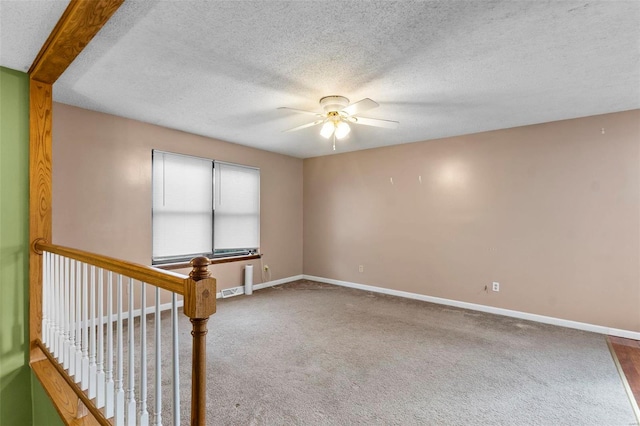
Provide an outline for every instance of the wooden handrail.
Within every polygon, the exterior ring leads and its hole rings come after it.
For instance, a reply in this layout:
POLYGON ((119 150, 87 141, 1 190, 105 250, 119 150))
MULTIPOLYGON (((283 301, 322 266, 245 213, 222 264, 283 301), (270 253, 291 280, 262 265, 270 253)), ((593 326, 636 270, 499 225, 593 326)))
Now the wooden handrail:
POLYGON ((161 270, 147 266, 125 261, 102 255, 57 245, 51 244, 39 239, 33 243, 33 248, 36 252, 41 253, 45 251, 70 258, 127 276, 175 293, 181 295, 185 295, 185 279, 188 277, 178 274, 161 270))

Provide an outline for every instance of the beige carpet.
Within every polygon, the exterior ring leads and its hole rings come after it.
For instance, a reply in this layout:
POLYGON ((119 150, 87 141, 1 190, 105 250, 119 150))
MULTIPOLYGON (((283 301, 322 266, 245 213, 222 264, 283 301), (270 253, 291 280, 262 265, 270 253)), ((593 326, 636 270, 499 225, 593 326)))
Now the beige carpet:
MULTIPOLYGON (((306 281, 301 281, 255 292, 251 295, 219 300, 218 311, 209 322, 208 351, 208 425, 612 425, 635 425, 636 420, 604 339, 601 335, 306 281)), ((190 376, 190 323, 182 316, 182 383, 187 387, 190 376)), ((182 420, 187 425, 189 417, 189 391, 182 394, 182 420)), ((167 411, 163 424, 171 424, 167 411)), ((162 398, 169 404, 169 394, 162 398)))

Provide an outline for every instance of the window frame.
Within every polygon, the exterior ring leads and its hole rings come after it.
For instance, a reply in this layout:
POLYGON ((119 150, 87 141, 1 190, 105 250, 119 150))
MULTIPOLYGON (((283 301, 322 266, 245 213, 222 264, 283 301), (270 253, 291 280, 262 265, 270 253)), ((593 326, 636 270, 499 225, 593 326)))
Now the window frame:
POLYGON ((260 254, 260 232, 261 216, 260 201, 261 171, 259 167, 251 166, 192 155, 173 152, 156 149, 152 149, 151 176, 151 252, 151 261, 153 266, 160 266, 188 262, 195 257, 202 256, 212 259, 233 258, 237 257, 241 258, 260 254), (212 197, 211 216, 211 242, 212 252, 199 252, 186 254, 167 256, 154 256, 154 231, 153 226, 156 213, 154 206, 154 168, 155 154, 165 154, 205 160, 211 162, 212 169, 211 190, 212 197), (233 249, 220 249, 218 252, 215 247, 216 174, 216 164, 233 166, 247 169, 258 170, 257 203, 257 247, 233 249))

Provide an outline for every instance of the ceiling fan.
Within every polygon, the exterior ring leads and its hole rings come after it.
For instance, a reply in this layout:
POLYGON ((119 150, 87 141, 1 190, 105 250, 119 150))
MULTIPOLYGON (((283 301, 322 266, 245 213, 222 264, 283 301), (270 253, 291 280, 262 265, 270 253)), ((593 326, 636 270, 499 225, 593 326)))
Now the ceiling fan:
POLYGON ((351 130, 349 124, 359 124, 378 127, 394 129, 398 126, 399 122, 395 121, 370 118, 358 116, 359 114, 379 106, 379 104, 369 98, 366 98, 354 103, 349 104, 349 99, 343 96, 332 95, 321 98, 319 102, 324 112, 316 112, 285 107, 280 107, 278 109, 317 116, 315 121, 283 131, 287 132, 295 131, 314 126, 324 123, 320 131, 320 135, 327 139, 333 136, 333 150, 335 150, 335 143, 336 139, 340 140, 347 136, 351 130))

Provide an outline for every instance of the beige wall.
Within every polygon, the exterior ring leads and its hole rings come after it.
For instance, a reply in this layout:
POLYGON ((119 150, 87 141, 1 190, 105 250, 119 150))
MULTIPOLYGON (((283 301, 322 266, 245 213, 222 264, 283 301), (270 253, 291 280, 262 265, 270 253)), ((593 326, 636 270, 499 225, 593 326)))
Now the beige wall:
POLYGON ((561 318, 640 332, 640 110, 632 111, 315 158, 304 160, 304 274, 312 275, 561 318), (501 282, 500 293, 482 291, 493 281, 501 282), (364 273, 358 273, 358 265, 364 265, 364 273))
MULTIPOLYGON (((264 254, 263 262, 270 267, 272 280, 289 277, 302 274, 302 160, 109 115, 55 103, 53 113, 53 239, 55 243, 145 264, 151 263, 151 150, 156 149, 187 154, 258 167, 261 169, 261 249, 264 254)), ((218 281, 218 290, 243 284, 243 264, 254 263, 254 283, 261 283, 259 261, 214 265, 211 270, 218 281)))
MULTIPOLYGON (((304 160, 304 201, 302 160, 55 103, 54 108, 53 228, 54 242, 149 265, 151 254, 151 148, 261 167, 261 247, 274 279, 306 274, 516 310, 640 332, 640 110, 604 115, 304 160), (482 291, 493 281, 500 281, 501 292, 482 291)), ((212 267, 220 289, 242 284, 242 262, 212 267)), ((254 261, 254 283, 261 282, 259 263, 254 261)))

